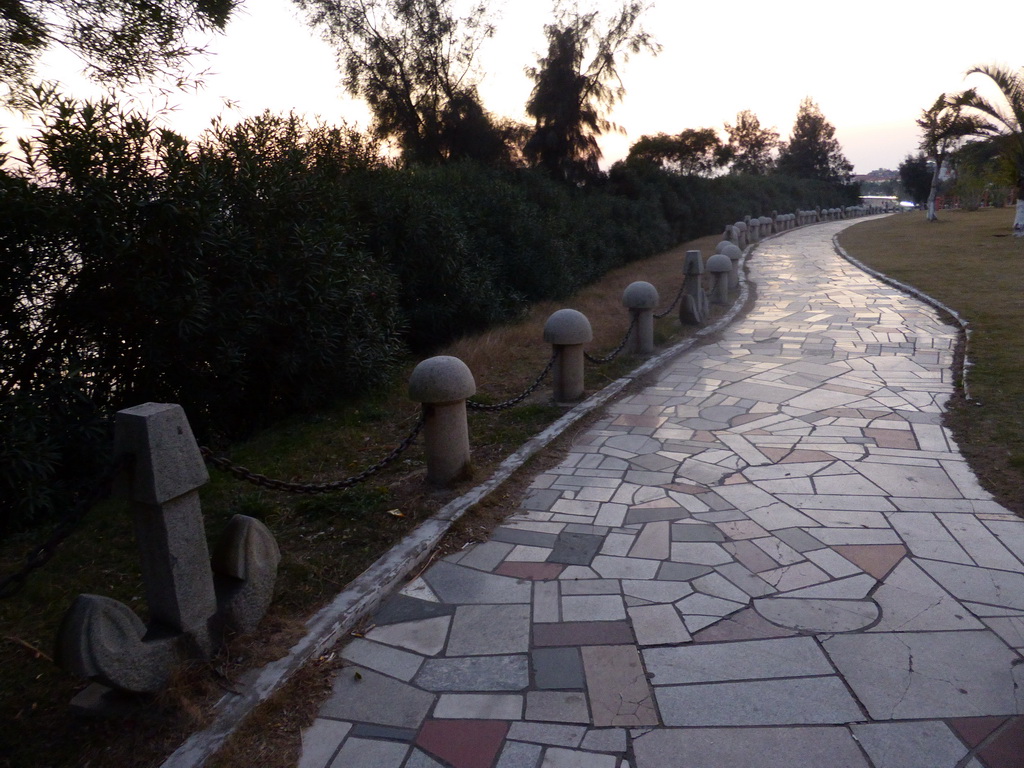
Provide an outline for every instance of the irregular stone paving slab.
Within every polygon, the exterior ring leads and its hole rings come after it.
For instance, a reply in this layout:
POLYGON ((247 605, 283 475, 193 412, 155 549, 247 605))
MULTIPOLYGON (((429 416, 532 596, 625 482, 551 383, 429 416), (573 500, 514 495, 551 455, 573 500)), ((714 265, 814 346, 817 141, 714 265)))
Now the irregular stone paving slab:
POLYGON ((1024 521, 998 506, 978 484, 942 423, 957 335, 931 309, 864 274, 835 255, 829 238, 848 224, 836 221, 790 232, 758 245, 748 266, 759 296, 752 310, 709 343, 690 349, 580 433, 559 465, 537 475, 493 538, 436 563, 383 605, 366 634, 341 652, 355 666, 341 669, 314 725, 303 733, 302 768, 381 765, 390 768, 821 768, 1020 768, 1024 733, 1024 521))
POLYGON ((791 728, 721 728, 661 729, 634 737, 636 768, 664 768, 668 766, 700 766, 704 768, 735 768, 739 766, 763 768, 821 768, 826 765, 847 768, 872 768, 861 752, 848 730, 840 727, 795 727, 791 728))

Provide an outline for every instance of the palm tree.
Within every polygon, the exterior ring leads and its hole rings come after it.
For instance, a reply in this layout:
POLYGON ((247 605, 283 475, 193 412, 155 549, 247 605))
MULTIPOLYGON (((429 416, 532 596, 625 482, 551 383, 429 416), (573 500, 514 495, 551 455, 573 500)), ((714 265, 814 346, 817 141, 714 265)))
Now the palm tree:
POLYGON ((998 105, 977 94, 973 89, 962 94, 964 106, 973 109, 991 119, 984 127, 975 132, 980 135, 996 134, 1003 158, 1011 174, 1017 197, 1016 212, 1013 229, 1015 237, 1024 237, 1024 76, 1019 72, 995 65, 975 66, 967 72, 967 76, 976 73, 986 75, 998 86, 1006 105, 998 105))
POLYGON ((973 89, 951 97, 944 93, 939 96, 932 106, 922 112, 922 116, 916 122, 922 132, 922 138, 919 147, 933 162, 933 172, 927 204, 927 221, 938 221, 935 207, 937 193, 943 165, 950 154, 960 147, 967 136, 990 132, 992 128, 991 124, 979 116, 962 113, 969 103, 977 98, 973 89))

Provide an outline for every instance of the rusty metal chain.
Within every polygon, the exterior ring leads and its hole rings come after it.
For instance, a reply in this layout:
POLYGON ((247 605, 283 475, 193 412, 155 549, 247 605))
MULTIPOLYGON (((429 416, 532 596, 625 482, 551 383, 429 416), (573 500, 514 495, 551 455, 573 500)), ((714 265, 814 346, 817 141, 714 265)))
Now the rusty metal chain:
POLYGON ((654 313, 653 316, 656 319, 662 319, 672 312, 679 302, 684 293, 686 285, 685 278, 684 276, 684 281, 671 305, 664 311, 659 313, 654 313))
POLYGON ((88 512, 101 500, 110 495, 112 485, 117 474, 130 463, 132 457, 124 456, 110 464, 97 480, 81 493, 69 512, 56 526, 50 536, 43 542, 30 550, 21 569, 0 580, 0 599, 8 599, 15 595, 22 589, 30 574, 48 563, 56 553, 58 548, 76 529, 88 512))
POLYGON ((524 392, 517 396, 504 402, 490 405, 470 400, 465 401, 468 409, 484 412, 493 412, 505 410, 517 405, 537 390, 552 368, 556 358, 554 353, 543 370, 535 380, 524 392))
POLYGON ((632 333, 638 322, 638 313, 633 313, 632 321, 626 333, 618 347, 606 356, 598 358, 584 351, 585 360, 595 364, 602 364, 610 362, 618 356, 624 349, 632 333))
POLYGON ((205 461, 219 470, 232 475, 237 478, 260 487, 298 494, 314 495, 347 489, 365 480, 391 464, 410 446, 423 428, 425 420, 421 414, 412 430, 400 444, 379 462, 356 475, 342 480, 325 483, 298 483, 269 478, 232 462, 228 458, 214 456, 212 451, 206 447, 199 447, 205 461))

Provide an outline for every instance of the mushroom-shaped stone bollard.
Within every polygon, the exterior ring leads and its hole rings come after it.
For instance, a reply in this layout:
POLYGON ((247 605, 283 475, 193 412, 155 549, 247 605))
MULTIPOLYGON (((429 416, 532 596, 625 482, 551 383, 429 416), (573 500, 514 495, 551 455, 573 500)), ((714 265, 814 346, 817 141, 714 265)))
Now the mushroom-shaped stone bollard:
POLYGON ((653 313, 659 302, 658 290, 650 283, 643 281, 636 281, 627 286, 622 297, 622 303, 630 311, 631 326, 630 337, 627 343, 627 349, 633 354, 651 354, 654 350, 654 320, 653 313))
POLYGON ((735 245, 729 240, 723 240, 716 244, 715 253, 723 253, 728 245, 735 245))
POLYGON ((684 268, 684 294, 680 302, 679 317, 681 324, 703 325, 707 322, 708 314, 708 306, 707 297, 702 286, 702 277, 704 270, 704 264, 699 250, 688 250, 685 255, 684 268))
POLYGON ((570 309, 561 309, 552 314, 548 319, 543 330, 543 340, 553 346, 554 364, 552 369, 553 381, 553 397, 556 402, 564 403, 575 402, 581 399, 584 393, 584 344, 593 340, 593 332, 588 319, 580 312, 570 309))
POLYGON ((729 289, 734 289, 738 287, 739 283, 739 261, 742 257, 742 251, 735 245, 730 244, 721 253, 730 259, 731 267, 729 275, 729 289))
POLYGON ((732 261, 724 254, 714 254, 707 260, 707 270, 713 275, 714 281, 711 291, 712 303, 724 305, 728 303, 729 274, 732 268, 732 261))
POLYGON ((773 219, 770 217, 760 217, 761 228, 760 231, 762 240, 774 232, 773 225, 773 219))
POLYGON ((460 359, 449 356, 436 356, 425 360, 418 364, 411 374, 409 382, 409 398, 422 404, 424 419, 424 436, 428 482, 437 485, 445 485, 465 477, 470 466, 470 451, 465 400, 476 392, 475 381, 468 367, 460 359))

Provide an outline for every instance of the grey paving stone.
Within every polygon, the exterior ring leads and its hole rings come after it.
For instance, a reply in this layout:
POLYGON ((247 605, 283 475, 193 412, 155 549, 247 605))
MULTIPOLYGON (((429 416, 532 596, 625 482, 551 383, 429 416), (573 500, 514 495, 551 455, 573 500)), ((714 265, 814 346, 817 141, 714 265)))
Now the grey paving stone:
POLYGON ((586 694, 581 691, 531 691, 526 694, 526 719, 533 721, 565 723, 578 723, 589 724, 592 719, 588 708, 586 694))
POLYGON ((561 749, 553 747, 546 750, 541 768, 619 768, 619 759, 613 756, 588 752, 561 749))
POLYGON ((691 513, 682 507, 675 506, 671 507, 651 508, 629 508, 623 521, 627 525, 631 525, 667 521, 674 521, 691 517, 691 513))
POLYGON ((365 739, 348 738, 335 759, 331 764, 331 768, 349 768, 356 765, 362 768, 400 768, 402 762, 410 750, 409 745, 390 741, 381 741, 365 739))
POLYGON ((342 650, 341 656, 348 661, 408 682, 414 677, 424 661, 421 656, 384 645, 362 638, 354 638, 342 650))
POLYGON ((503 749, 496 768, 537 768, 539 764, 543 750, 541 746, 512 741, 507 741, 503 749))
POLYGON ((942 721, 916 721, 905 723, 869 723, 852 725, 851 729, 858 740, 868 754, 876 768, 935 768, 958 765, 969 751, 942 721))
POLYGON ((461 693, 445 693, 440 695, 434 710, 434 717, 440 719, 477 720, 518 720, 522 718, 523 704, 523 696, 514 694, 461 693))
POLYGON ((547 557, 547 562, 571 565, 590 565, 594 558, 600 550, 604 540, 601 536, 592 535, 563 531, 556 539, 552 553, 547 557))
POLYGON ((446 615, 434 618, 375 627, 366 634, 367 639, 412 651, 425 656, 432 656, 441 652, 447 639, 448 630, 451 622, 451 617, 446 615))
POLYGON ((578 648, 568 647, 564 648, 538 648, 533 650, 530 656, 535 684, 539 690, 582 690, 585 686, 585 681, 581 657, 578 648))
POLYGON ((919 565, 958 599, 991 605, 1024 610, 1024 574, 1008 572, 950 563, 922 560, 919 565))
POLYGON ((838 635, 824 640, 824 648, 874 720, 960 717, 1017 713, 1023 703, 1014 687, 1024 682, 1024 665, 1017 664, 1020 658, 989 631, 959 631, 955 632, 892 633, 838 635))
POLYGON ((620 580, 606 579, 589 579, 587 580, 573 581, 569 580, 561 582, 560 586, 562 595, 617 595, 623 593, 620 580))
POLYGON ((657 686, 727 681, 830 675, 834 670, 812 637, 793 637, 728 643, 645 649, 642 653, 651 683, 657 686))
POLYGON ((440 692, 461 691, 516 691, 524 689, 529 685, 528 657, 524 655, 486 656, 434 659, 427 659, 415 680, 416 685, 427 690, 440 692))
POLYGON ((776 625, 804 632, 825 633, 839 633, 863 630, 878 620, 880 613, 879 605, 870 600, 834 600, 807 598, 768 597, 755 600, 753 604, 757 613, 767 620, 776 625))
POLYGON ((422 751, 418 749, 414 748, 404 764, 403 768, 445 768, 442 765, 422 751))
POLYGON ((710 524, 700 523, 678 523, 671 526, 671 540, 675 542, 725 542, 725 535, 716 527, 710 524))
POLYGON ((422 576, 443 602, 459 605, 465 604, 512 603, 529 603, 531 598, 531 588, 528 582, 481 572, 445 562, 437 562, 422 576))
POLYGON ((529 648, 530 620, 530 605, 464 605, 458 607, 453 621, 446 653, 450 656, 466 656, 525 653, 529 648))
POLYGON ((405 728, 418 728, 433 704, 435 697, 431 694, 367 669, 355 667, 345 667, 337 673, 333 684, 331 696, 322 706, 320 712, 321 717, 405 728))
POLYGON ((627 733, 624 729, 612 728, 589 730, 581 745, 582 749, 596 752, 625 753, 627 749, 627 733))
POLYGON ((667 562, 660 565, 657 572, 657 579, 664 581, 688 581, 714 571, 710 566, 697 565, 686 563, 667 562))
POLYGON ((507 739, 538 744, 567 747, 572 748, 580 746, 587 730, 584 726, 531 722, 515 722, 511 724, 507 739))
POLYGON ((340 745, 352 728, 352 723, 317 718, 311 726, 302 730, 301 735, 301 750, 298 768, 325 768, 331 760, 340 745))
POLYGON ((882 607, 882 619, 871 631, 910 631, 983 629, 983 625, 913 562, 904 558, 873 593, 873 599, 882 607))
POLYGON ((655 694, 664 723, 668 726, 743 726, 766 725, 840 724, 863 719, 863 714, 839 678, 835 676, 764 680, 656 687, 655 694))

